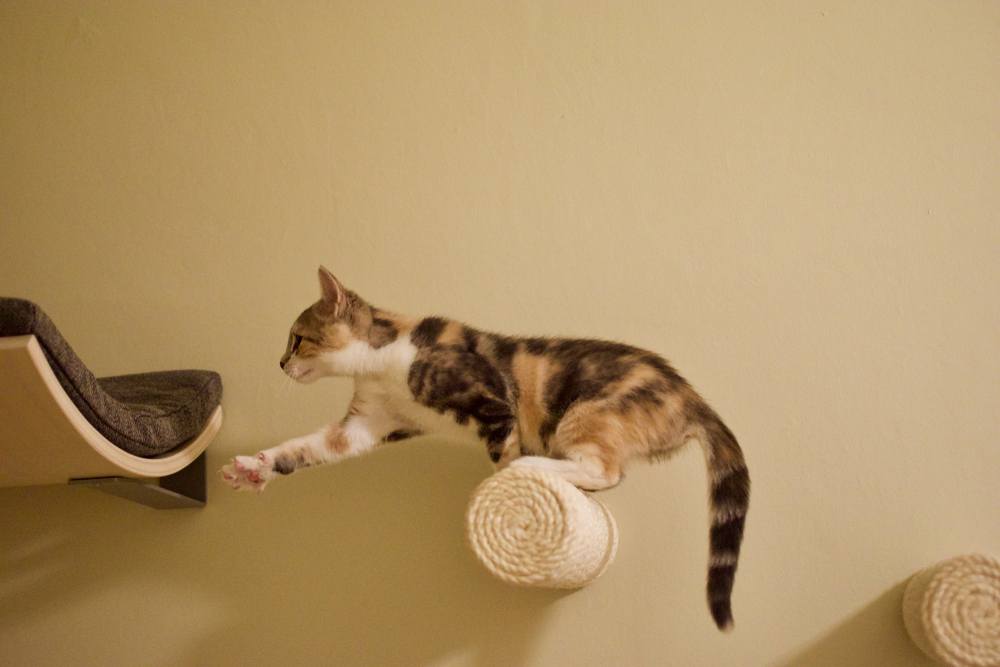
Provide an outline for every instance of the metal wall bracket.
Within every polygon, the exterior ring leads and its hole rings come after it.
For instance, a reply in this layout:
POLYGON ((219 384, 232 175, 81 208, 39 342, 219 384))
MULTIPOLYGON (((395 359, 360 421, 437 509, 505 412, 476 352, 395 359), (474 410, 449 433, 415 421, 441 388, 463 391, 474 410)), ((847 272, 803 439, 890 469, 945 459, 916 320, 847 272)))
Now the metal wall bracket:
POLYGON ((68 484, 86 486, 157 509, 173 509, 203 507, 207 500, 206 485, 206 456, 203 452, 188 466, 173 474, 157 479, 137 479, 126 477, 107 477, 71 479, 68 484))

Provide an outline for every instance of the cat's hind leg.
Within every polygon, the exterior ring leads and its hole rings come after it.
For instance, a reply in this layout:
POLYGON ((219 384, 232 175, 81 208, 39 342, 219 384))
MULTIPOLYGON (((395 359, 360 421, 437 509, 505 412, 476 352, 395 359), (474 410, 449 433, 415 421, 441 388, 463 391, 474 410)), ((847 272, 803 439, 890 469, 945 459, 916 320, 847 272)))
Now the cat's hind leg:
POLYGON ((621 429, 612 427, 614 416, 608 412, 607 407, 599 403, 587 402, 574 405, 563 416, 546 446, 548 456, 528 456, 517 459, 511 463, 511 467, 529 467, 549 472, 562 477, 579 488, 595 491, 610 488, 618 484, 622 477, 622 462, 621 453, 625 450, 621 441, 621 429))
POLYGON ((538 456, 525 456, 512 461, 509 467, 540 470, 560 477, 581 489, 595 491, 610 488, 618 484, 621 478, 620 467, 608 465, 592 451, 598 447, 594 445, 583 445, 565 453, 566 458, 553 458, 538 456))

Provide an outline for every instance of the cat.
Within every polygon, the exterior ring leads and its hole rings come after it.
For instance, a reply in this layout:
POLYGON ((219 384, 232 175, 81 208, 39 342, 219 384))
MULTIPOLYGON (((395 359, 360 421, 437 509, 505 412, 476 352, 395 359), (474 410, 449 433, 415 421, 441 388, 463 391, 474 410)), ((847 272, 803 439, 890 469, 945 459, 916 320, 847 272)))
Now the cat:
POLYGON ((703 444, 711 486, 710 559, 706 592, 712 617, 722 631, 733 627, 730 599, 749 501, 750 478, 739 444, 717 414, 661 356, 625 344, 596 340, 556 338, 520 338, 481 331, 442 317, 412 318, 371 306, 321 265, 318 271, 322 297, 295 319, 279 366, 291 379, 308 384, 327 376, 354 376, 355 392, 343 420, 251 456, 237 456, 221 470, 223 478, 234 487, 260 491, 277 475, 287 475, 300 468, 331 463, 369 451, 380 444, 426 434, 456 436, 482 443, 496 468, 521 467, 548 471, 583 489, 595 491, 618 485, 629 461, 663 459, 693 438, 703 444))

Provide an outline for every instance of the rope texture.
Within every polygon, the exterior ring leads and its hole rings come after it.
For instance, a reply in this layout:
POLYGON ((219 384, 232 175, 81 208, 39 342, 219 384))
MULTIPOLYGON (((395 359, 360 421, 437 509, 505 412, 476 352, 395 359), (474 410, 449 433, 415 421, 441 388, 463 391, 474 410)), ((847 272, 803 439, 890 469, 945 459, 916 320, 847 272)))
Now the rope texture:
POLYGON ((944 664, 955 667, 1000 667, 1000 560, 984 555, 967 555, 948 560, 918 572, 908 581, 903 600, 903 613, 905 626, 912 639, 925 654, 944 664))
POLYGON ((599 577, 613 560, 618 547, 618 529, 613 517, 605 506, 563 479, 545 472, 520 468, 507 468, 483 481, 473 494, 466 516, 467 536, 472 549, 484 567, 501 580, 516 585, 552 588, 579 588, 599 577))

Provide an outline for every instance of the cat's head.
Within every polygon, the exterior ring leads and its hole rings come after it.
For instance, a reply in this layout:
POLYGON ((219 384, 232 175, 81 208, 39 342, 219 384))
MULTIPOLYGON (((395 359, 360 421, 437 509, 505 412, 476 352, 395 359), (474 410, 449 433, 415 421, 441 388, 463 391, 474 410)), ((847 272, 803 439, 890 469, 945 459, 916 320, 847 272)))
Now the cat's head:
POLYGON ((304 383, 310 383, 324 376, 351 374, 358 363, 358 357, 365 354, 370 348, 366 336, 372 324, 372 308, 354 292, 345 288, 329 270, 321 266, 318 271, 322 298, 300 314, 291 327, 287 347, 279 363, 283 371, 294 380, 304 383))

